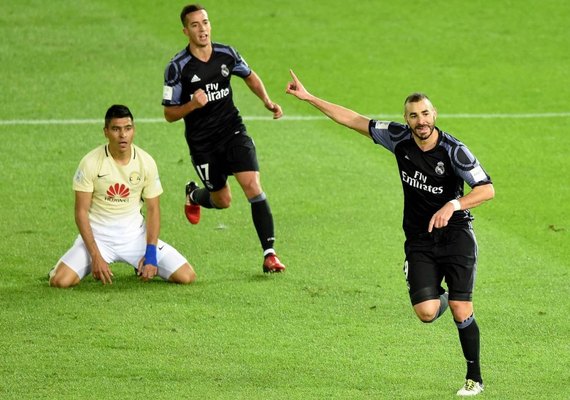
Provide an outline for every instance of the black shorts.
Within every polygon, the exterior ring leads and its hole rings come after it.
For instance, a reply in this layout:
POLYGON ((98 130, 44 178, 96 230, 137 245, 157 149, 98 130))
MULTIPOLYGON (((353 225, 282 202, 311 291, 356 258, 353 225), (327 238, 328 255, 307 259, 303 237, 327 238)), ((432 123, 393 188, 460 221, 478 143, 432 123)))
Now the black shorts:
POLYGON ((473 230, 469 227, 448 227, 441 229, 436 229, 430 234, 425 234, 420 237, 407 239, 405 243, 405 250, 406 258, 404 267, 410 298, 413 305, 420 303, 427 300, 436 299, 446 291, 440 286, 444 278, 448 288, 449 300, 471 301, 477 270, 477 243, 473 230))
POLYGON ((255 171, 259 171, 259 167, 257 159, 255 145, 252 139, 244 132, 240 132, 232 137, 221 146, 210 152, 197 152, 191 154, 192 163, 200 179, 206 188, 210 191, 217 191, 223 188, 226 184, 228 176, 236 172, 255 171))

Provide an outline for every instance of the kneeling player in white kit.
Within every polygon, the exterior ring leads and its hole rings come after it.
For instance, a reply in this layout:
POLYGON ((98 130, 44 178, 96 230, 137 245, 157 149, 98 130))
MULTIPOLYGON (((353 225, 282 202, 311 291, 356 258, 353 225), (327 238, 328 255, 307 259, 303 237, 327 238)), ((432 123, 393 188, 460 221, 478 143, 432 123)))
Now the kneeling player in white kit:
POLYGON ((90 273, 104 284, 111 284, 113 274, 108 264, 115 262, 123 262, 133 265, 141 279, 147 281, 158 275, 163 279, 171 282, 185 284, 193 282, 196 276, 192 267, 178 251, 168 244, 158 239, 160 228, 160 214, 159 197, 163 191, 155 161, 149 154, 133 144, 135 134, 134 119, 129 109, 122 105, 112 105, 106 113, 104 131, 108 143, 91 151, 81 160, 73 181, 73 188, 75 192, 75 220, 79 230, 79 235, 74 244, 63 256, 49 274, 49 286, 64 288, 74 286, 90 273), (140 211, 146 203, 146 223, 140 211))

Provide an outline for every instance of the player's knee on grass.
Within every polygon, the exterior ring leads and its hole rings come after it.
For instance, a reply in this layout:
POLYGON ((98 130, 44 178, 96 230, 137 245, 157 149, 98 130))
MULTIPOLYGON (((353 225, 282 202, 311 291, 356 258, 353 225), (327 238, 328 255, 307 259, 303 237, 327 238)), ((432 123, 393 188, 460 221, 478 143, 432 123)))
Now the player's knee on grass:
POLYGON ((169 281, 173 283, 184 284, 189 284, 195 281, 196 277, 196 273, 190 265, 186 263, 177 270, 169 277, 169 281))
POLYGON ((49 284, 51 287, 64 288, 68 288, 76 285, 80 283, 79 276, 73 270, 63 263, 59 263, 50 273, 49 280, 49 284))

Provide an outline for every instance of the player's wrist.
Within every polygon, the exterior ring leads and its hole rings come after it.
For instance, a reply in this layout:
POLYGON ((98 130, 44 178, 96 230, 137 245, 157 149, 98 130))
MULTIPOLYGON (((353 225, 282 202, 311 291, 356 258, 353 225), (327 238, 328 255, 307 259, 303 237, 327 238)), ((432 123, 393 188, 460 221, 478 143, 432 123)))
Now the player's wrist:
POLYGON ((461 205, 458 199, 454 199, 449 201, 453 206, 454 208, 454 211, 458 211, 461 210, 461 205))
POLYGON ((149 265, 157 266, 157 246, 153 244, 147 244, 144 258, 145 258, 144 264, 147 265, 151 264, 149 265))

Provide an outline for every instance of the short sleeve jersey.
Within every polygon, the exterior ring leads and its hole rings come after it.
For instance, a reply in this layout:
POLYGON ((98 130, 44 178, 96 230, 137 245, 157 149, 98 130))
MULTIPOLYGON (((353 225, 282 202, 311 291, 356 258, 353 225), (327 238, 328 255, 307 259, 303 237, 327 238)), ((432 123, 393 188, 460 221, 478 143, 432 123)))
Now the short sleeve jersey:
POLYGON ((245 78, 251 74, 251 70, 246 62, 233 47, 221 44, 212 43, 213 52, 209 60, 204 62, 193 56, 187 47, 172 58, 165 70, 162 106, 169 106, 182 105, 190 101, 195 91, 201 88, 207 94, 208 102, 204 107, 194 110, 185 116, 185 136, 191 152, 196 151, 206 151, 230 138, 236 131, 245 129, 239 112, 234 104, 232 90, 230 83, 231 76, 234 75, 245 78))
POLYGON ((141 211, 144 198, 154 198, 160 195, 163 191, 159 177, 157 166, 153 158, 143 150, 132 144, 132 154, 130 162, 126 165, 121 165, 116 162, 111 155, 107 145, 103 145, 88 153, 81 161, 76 171, 73 181, 73 190, 83 192, 93 192, 89 216, 90 222, 94 231, 113 232, 118 235, 127 235, 136 228, 140 227, 143 222, 141 211))
MULTIPOLYGON (((446 202, 463 196, 465 182, 472 188, 479 185, 492 183, 491 179, 474 156, 465 145, 451 135, 436 128, 439 132, 438 144, 432 149, 425 152, 418 147, 414 140, 409 126, 394 122, 387 122, 371 120, 369 126, 369 132, 374 142, 394 153, 398 166, 404 194, 404 205, 403 228, 407 238, 414 237, 427 231, 430 219, 446 202)), ((448 226, 468 226, 473 218, 469 210, 461 210, 454 213, 448 222, 448 226)))

